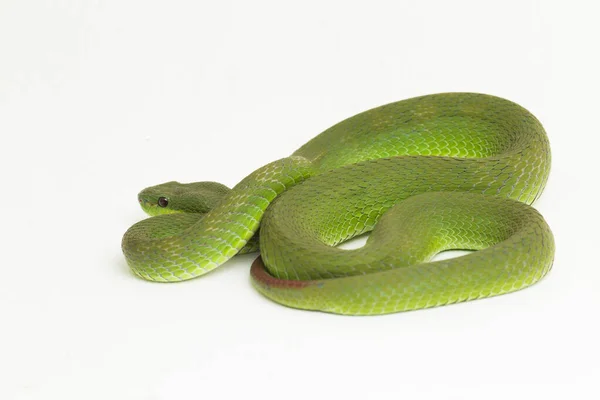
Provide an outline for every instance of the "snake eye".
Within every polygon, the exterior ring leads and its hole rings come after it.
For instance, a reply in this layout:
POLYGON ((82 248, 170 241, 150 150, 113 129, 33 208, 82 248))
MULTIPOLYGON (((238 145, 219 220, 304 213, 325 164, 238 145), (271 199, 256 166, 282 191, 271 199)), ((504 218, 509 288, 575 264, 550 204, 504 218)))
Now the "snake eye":
POLYGON ((168 203, 168 199, 165 197, 159 197, 157 202, 160 207, 167 207, 168 203))

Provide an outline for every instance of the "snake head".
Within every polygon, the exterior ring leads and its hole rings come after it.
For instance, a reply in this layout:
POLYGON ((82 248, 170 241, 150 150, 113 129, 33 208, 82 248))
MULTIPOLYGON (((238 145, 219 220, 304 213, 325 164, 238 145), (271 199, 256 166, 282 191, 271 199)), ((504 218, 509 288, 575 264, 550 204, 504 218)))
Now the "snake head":
POLYGON ((138 195, 138 200, 143 210, 148 214, 152 216, 164 214, 177 213, 183 212, 190 213, 206 213, 216 206, 221 200, 230 190, 226 186, 216 182, 203 182, 189 183, 185 184, 174 181, 170 181, 159 185, 149 187, 141 191, 138 195))

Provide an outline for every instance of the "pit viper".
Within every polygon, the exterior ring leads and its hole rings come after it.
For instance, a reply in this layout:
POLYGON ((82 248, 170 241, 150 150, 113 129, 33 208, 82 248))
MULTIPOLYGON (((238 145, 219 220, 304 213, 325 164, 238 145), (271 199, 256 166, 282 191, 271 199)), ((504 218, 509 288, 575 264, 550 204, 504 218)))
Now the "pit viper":
POLYGON ((180 183, 173 181, 145 189, 137 195, 142 208, 152 216, 133 225, 122 238, 122 250, 133 273, 144 279, 163 282, 182 281, 206 274, 239 253, 261 250, 250 270, 251 282, 263 296, 290 307, 353 315, 381 314, 433 307, 509 293, 536 283, 552 268, 555 241, 546 221, 531 205, 540 196, 549 175, 551 158, 549 142, 541 123, 529 111, 510 101, 489 95, 473 93, 440 93, 399 101, 365 111, 332 126, 286 157, 272 162, 252 172, 231 189, 217 182, 180 183), (345 249, 336 245, 367 232, 371 233, 361 248, 345 249), (474 250, 463 256, 432 262, 434 255, 450 249, 474 250))

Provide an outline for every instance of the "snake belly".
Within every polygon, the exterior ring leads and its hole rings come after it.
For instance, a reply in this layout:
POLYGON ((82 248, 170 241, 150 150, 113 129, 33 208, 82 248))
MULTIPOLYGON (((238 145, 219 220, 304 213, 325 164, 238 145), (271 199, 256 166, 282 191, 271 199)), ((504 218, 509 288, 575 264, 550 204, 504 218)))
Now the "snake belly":
POLYGON ((123 238, 122 249, 133 272, 146 280, 177 281, 195 278, 217 267, 242 250, 260 229, 260 256, 251 267, 252 284, 265 296, 289 307, 355 315, 383 314, 431 307, 508 293, 534 284, 550 270, 554 254, 554 239, 543 217, 530 205, 543 191, 550 169, 550 146, 542 125, 531 113, 514 103, 494 96, 472 93, 444 93, 408 99, 371 109, 340 122, 306 143, 289 157, 271 163, 252 172, 201 218, 188 218, 183 214, 154 216, 131 227, 123 238), (365 232, 372 232, 363 248, 346 250, 335 246, 365 232), (449 249, 479 250, 461 257, 431 262, 432 256, 449 249))

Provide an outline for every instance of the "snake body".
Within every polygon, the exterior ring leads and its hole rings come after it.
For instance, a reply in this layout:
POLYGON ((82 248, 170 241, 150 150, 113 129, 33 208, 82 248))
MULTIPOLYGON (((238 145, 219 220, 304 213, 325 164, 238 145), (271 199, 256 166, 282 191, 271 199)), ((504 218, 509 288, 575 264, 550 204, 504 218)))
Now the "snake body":
POLYGON ((550 270, 554 254, 553 236, 542 216, 530 205, 543 191, 550 169, 550 146, 542 125, 531 113, 513 102, 492 96, 472 93, 445 93, 409 99, 374 108, 342 121, 318 135, 288 157, 270 163, 251 173, 231 190, 212 181, 186 185, 173 182, 145 189, 138 195, 143 208, 151 215, 161 214, 135 224, 125 234, 121 245, 132 272, 145 279, 157 281, 181 281, 205 274, 239 253, 260 249, 261 255, 250 268, 253 285, 266 297, 290 307, 356 315, 379 314, 425 308, 508 293, 534 284, 550 270), (372 230, 364 247, 347 251, 336 246, 345 241, 372 230), (431 262, 432 256, 449 249, 479 250, 458 258, 431 262))

